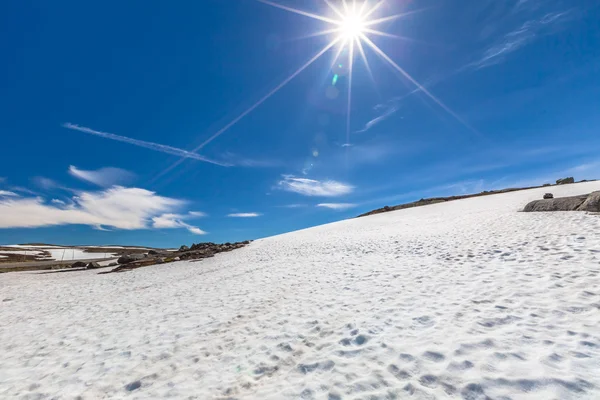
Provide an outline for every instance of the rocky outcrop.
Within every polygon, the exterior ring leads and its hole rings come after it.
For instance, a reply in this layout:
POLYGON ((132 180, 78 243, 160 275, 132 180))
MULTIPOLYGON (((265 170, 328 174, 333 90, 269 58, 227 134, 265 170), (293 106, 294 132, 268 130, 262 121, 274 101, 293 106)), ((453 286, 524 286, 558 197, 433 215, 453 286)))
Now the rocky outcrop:
POLYGON ((112 270, 105 273, 122 272, 144 267, 163 263, 162 258, 152 258, 148 257, 150 258, 146 258, 129 262, 125 264, 118 266, 112 270))
POLYGON ((88 263, 86 268, 89 269, 97 269, 102 267, 96 262, 91 262, 89 263, 88 263))
POLYGON ((538 212, 561 211, 577 211, 600 212, 600 190, 587 195, 574 196, 559 198, 553 198, 547 199, 544 195, 544 200, 536 200, 531 202, 526 205, 523 211, 526 212, 538 212))
POLYGON ((216 253, 226 252, 241 248, 250 243, 250 241, 218 244, 209 242, 194 244, 190 247, 185 246, 181 246, 179 251, 161 251, 153 250, 149 251, 147 255, 141 254, 132 254, 120 257, 118 261, 120 265, 110 271, 104 272, 100 272, 101 274, 106 273, 129 271, 138 268, 152 265, 165 263, 182 260, 200 260, 206 258, 213 257, 216 253))
POLYGON ((578 210, 580 211, 595 212, 600 212, 600 191, 596 191, 591 193, 579 208, 578 210))
POLYGON ((569 184, 576 182, 575 181, 573 177, 566 177, 568 178, 564 178, 556 180, 556 184, 558 185, 569 184))
POLYGON ((523 211, 526 212, 536 212, 559 211, 576 211, 583 203, 587 198, 586 194, 585 196, 578 196, 559 198, 546 199, 542 200, 537 200, 533 201, 526 205, 523 211))
POLYGON ((86 263, 81 261, 77 261, 71 265, 71 268, 84 268, 86 267, 86 263))
POLYGON ((244 242, 216 244, 211 242, 207 242, 195 244, 192 244, 188 251, 183 252, 178 255, 181 260, 199 259, 211 257, 218 253, 231 251, 242 247, 249 244, 249 240, 244 242))
POLYGON ((127 254, 129 255, 124 255, 122 256, 117 260, 118 264, 126 264, 146 258, 146 254, 127 254))
POLYGON ((545 193, 543 197, 543 199, 551 199, 553 198, 553 194, 551 193, 545 193))

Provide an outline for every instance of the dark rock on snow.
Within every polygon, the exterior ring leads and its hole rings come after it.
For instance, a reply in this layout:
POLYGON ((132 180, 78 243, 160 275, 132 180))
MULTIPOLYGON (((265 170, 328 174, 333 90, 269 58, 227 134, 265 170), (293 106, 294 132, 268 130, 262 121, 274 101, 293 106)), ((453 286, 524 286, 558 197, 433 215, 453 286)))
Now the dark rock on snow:
POLYGON ((600 191, 596 191, 588 195, 584 195, 560 198, 551 198, 549 199, 544 196, 545 200, 535 200, 526 205, 523 211, 528 212, 562 211, 577 211, 600 212, 600 191))
POLYGON ((77 261, 70 266, 73 268, 84 268, 86 267, 86 263, 81 261, 77 261))
POLYGON ((576 211, 583 203, 587 199, 587 194, 582 196, 578 196, 540 200, 533 201, 526 205, 524 209, 525 212, 559 211, 576 211))
POLYGON ((251 242, 249 241, 243 241, 245 242, 217 244, 210 242, 194 244, 190 247, 185 246, 181 246, 178 252, 161 252, 154 250, 149 250, 148 255, 140 254, 133 254, 120 257, 118 261, 120 265, 108 272, 100 272, 101 274, 106 273, 129 271, 138 268, 158 264, 167 263, 172 261, 201 259, 211 257, 218 253, 230 251, 243 247, 251 242))
POLYGON ((600 212, 600 191, 596 191, 591 193, 584 202, 579 208, 578 210, 580 211, 595 212, 600 212))
POLYGON ((87 269, 97 269, 102 267, 96 262, 91 262, 87 264, 87 269))
POLYGON ((544 193, 543 199, 551 199, 553 198, 553 194, 551 193, 546 193, 545 195, 544 193))
POLYGON ((556 182, 557 185, 568 184, 574 183, 575 182, 573 177, 568 177, 566 178, 558 179, 556 182))
POLYGON ((126 264, 146 258, 146 254, 131 254, 127 255, 122 256, 117 260, 118 264, 126 264))

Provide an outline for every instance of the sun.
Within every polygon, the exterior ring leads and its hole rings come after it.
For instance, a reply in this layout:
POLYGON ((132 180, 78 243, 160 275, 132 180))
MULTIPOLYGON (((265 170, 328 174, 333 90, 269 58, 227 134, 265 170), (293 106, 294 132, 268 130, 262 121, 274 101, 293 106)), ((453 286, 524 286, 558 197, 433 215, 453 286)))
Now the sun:
POLYGON ((353 40, 359 37, 365 33, 366 26, 365 25, 365 19, 359 15, 354 13, 349 13, 342 18, 340 27, 339 29, 341 38, 348 40, 353 40))
MULTIPOLYGON (((308 34, 302 38, 332 35, 333 39, 296 70, 248 108, 191 151, 197 152, 221 135, 262 104, 332 48, 338 47, 331 65, 344 66, 347 73, 348 85, 346 124, 346 143, 350 143, 350 116, 352 97, 352 81, 354 58, 358 53, 361 57, 366 69, 374 84, 375 80, 364 49, 368 48, 394 69, 405 79, 416 87, 412 93, 421 92, 458 121, 473 132, 478 133, 471 126, 410 75, 373 42, 372 36, 405 40, 406 38, 376 29, 379 25, 399 19, 420 11, 418 10, 379 17, 375 17, 385 4, 391 5, 396 0, 322 0, 327 6, 329 12, 322 14, 317 14, 284 5, 272 0, 255 0, 264 4, 326 23, 327 28, 321 31, 308 34)), ((183 158, 164 171, 161 175, 178 165, 183 158)), ((333 85, 337 82, 338 75, 334 74, 333 85)))

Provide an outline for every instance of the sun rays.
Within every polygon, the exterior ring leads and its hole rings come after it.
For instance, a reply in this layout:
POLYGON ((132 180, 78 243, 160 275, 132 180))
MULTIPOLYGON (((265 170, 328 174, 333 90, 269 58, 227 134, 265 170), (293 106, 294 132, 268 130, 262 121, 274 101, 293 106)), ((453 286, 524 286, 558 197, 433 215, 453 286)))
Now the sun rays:
MULTIPOLYGON (((308 32, 303 38, 317 37, 322 36, 331 37, 329 43, 289 76, 249 107, 191 151, 196 153, 217 138, 266 101, 328 51, 338 44, 331 67, 334 72, 333 85, 337 82, 338 76, 334 68, 339 68, 344 74, 348 74, 347 80, 348 84, 346 126, 346 143, 350 143, 352 96, 352 86, 355 54, 359 53, 371 80, 375 84, 375 78, 367 57, 366 49, 369 49, 398 72, 405 79, 415 86, 414 92, 421 92, 461 124, 476 133, 478 132, 449 107, 436 97, 393 60, 378 46, 374 43, 370 36, 374 36, 405 40, 406 38, 376 29, 383 23, 399 19, 415 13, 421 10, 389 15, 379 15, 383 4, 390 0, 380 0, 376 1, 338 0, 334 5, 332 0, 322 0, 324 5, 324 14, 319 14, 284 5, 270 0, 255 0, 263 4, 304 17, 320 21, 326 25, 323 30, 312 33, 308 32)), ((163 175, 184 161, 179 160, 159 175, 163 175)))

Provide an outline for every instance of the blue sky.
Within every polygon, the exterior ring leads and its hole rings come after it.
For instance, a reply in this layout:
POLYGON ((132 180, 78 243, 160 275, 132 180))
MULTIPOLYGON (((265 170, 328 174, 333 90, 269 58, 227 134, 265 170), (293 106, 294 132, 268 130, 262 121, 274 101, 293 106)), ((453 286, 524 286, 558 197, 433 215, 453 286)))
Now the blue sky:
MULTIPOLYGON (((361 39, 369 70, 355 44, 350 80, 350 47, 337 44, 309 63, 340 34, 312 35, 336 25, 255 0, 55 2, 8 1, 0 5, 0 47, 4 61, 0 66, 0 128, 2 140, 0 163, 0 243, 45 242, 68 244, 138 244, 167 247, 202 241, 232 241, 257 238, 351 217, 372 209, 429 196, 467 193, 496 188, 546 183, 567 175, 580 179, 599 178, 600 40, 599 7, 596 1, 520 0, 466 2, 459 0, 384 1, 369 17, 370 22, 392 16, 370 27, 384 34, 365 33, 380 53, 361 39)), ((323 1, 281 1, 277 4, 332 19, 341 19, 323 1)), ((344 14, 342 2, 331 2, 344 14)))

